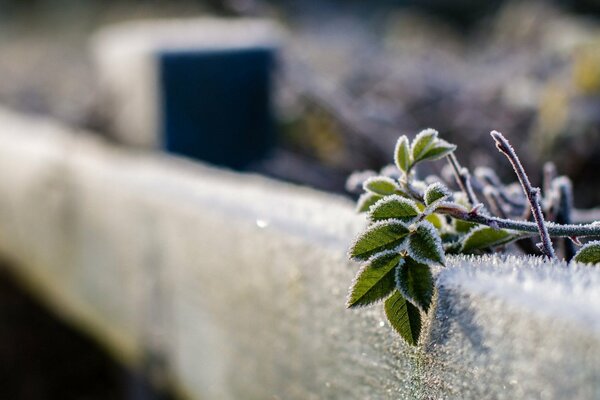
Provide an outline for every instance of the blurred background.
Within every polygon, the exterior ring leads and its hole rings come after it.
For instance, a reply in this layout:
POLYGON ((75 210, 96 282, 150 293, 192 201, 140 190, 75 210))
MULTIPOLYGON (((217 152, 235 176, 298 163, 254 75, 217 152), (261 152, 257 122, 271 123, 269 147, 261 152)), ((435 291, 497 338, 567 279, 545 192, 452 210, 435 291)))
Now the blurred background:
MULTIPOLYGON (((346 178, 353 170, 379 169, 390 162, 391 150, 399 134, 414 135, 426 126, 439 130, 442 137, 459 146, 457 154, 463 166, 490 166, 508 180, 513 180, 511 170, 492 144, 488 134, 493 129, 503 132, 518 149, 535 184, 539 184, 543 162, 554 160, 559 173, 573 178, 576 207, 587 208, 600 203, 600 90, 600 0, 527 1, 427 0, 382 0, 360 1, 306 0, 152 1, 0 0, 0 105, 28 113, 51 116, 73 126, 89 129, 110 137, 112 130, 98 96, 99 89, 88 50, 90 36, 102 26, 130 20, 195 16, 260 17, 276 20, 288 33, 279 55, 275 94, 277 145, 265 159, 252 163, 246 170, 328 191, 343 193, 346 178)), ((0 381, 0 399, 83 399, 146 398, 131 388, 135 380, 90 342, 46 314, 7 277, 2 275, 0 295, 0 359, 6 360, 0 381)))

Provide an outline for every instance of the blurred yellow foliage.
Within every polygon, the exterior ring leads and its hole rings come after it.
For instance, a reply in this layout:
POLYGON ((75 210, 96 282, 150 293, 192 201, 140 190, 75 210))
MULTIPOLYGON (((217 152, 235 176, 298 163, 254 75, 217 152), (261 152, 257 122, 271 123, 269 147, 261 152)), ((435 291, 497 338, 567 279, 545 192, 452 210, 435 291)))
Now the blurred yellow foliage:
POLYGON ((574 85, 577 90, 585 94, 592 94, 600 92, 600 39, 579 49, 574 56, 573 77, 574 85))

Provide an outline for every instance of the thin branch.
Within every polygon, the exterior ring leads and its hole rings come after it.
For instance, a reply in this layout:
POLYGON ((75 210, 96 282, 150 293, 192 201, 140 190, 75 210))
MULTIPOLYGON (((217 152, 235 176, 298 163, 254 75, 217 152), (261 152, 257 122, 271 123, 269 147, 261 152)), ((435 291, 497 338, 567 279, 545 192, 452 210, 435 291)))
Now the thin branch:
POLYGON ((491 136, 496 142, 497 149, 506 156, 513 167, 525 194, 528 198, 535 221, 537 223, 542 245, 541 249, 548 258, 552 259, 556 259, 552 243, 544 219, 540 202, 540 188, 533 188, 525 171, 518 157, 510 144, 500 132, 492 131, 491 136))
MULTIPOLYGON (((448 215, 454 218, 468 222, 472 222, 488 226, 525 232, 539 233, 539 229, 537 223, 526 221, 517 221, 509 219, 505 219, 472 212, 463 207, 453 203, 447 203, 445 202, 437 206, 434 212, 448 215)), ((583 225, 571 224, 558 224, 549 222, 544 225, 546 225, 549 235, 555 237, 583 237, 596 236, 600 237, 600 223, 597 222, 583 225)))
POLYGON ((464 192, 471 206, 474 206, 480 203, 475 194, 471 184, 471 179, 469 171, 465 168, 461 167, 454 153, 450 153, 447 157, 448 160, 453 169, 456 181, 461 190, 464 192))

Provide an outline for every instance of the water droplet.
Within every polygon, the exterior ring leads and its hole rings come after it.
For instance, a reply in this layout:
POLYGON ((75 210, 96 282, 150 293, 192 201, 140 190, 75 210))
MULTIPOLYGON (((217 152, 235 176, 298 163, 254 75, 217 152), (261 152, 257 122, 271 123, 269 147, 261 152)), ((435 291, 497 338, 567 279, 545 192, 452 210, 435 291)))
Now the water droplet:
POLYGON ((256 223, 257 227, 262 228, 266 228, 269 224, 269 222, 263 219, 256 219, 256 223))

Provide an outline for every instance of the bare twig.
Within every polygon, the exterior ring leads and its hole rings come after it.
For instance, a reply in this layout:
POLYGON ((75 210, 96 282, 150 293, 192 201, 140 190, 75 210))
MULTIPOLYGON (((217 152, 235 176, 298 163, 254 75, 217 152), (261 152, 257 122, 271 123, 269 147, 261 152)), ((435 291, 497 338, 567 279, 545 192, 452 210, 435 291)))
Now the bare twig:
MULTIPOLYGON (((539 229, 537 223, 526 221, 519 221, 500 218, 473 212, 463 207, 453 203, 442 203, 437 206, 434 212, 448 215, 454 218, 468 222, 472 222, 492 227, 507 229, 524 232, 539 233, 539 229)), ((593 236, 600 237, 600 223, 592 223, 583 225, 571 224, 565 224, 563 225, 550 222, 545 225, 550 236, 557 237, 586 237, 593 236)))
POLYGON ((454 153, 450 153, 447 157, 448 160, 453 169, 456 181, 461 190, 464 192, 471 206, 474 206, 480 203, 480 202, 474 192, 471 183, 471 178, 468 169, 461 167, 454 153))
POLYGON ((488 185, 483 188, 483 193, 490 208, 491 212, 501 218, 507 219, 507 217, 499 197, 499 191, 493 186, 488 185))
POLYGON ((506 156, 513 167, 525 194, 529 201, 534 218, 540 234, 542 250, 547 257, 551 259, 556 259, 552 243, 544 219, 540 202, 540 188, 533 188, 525 171, 519 159, 511 145, 501 133, 496 131, 492 131, 491 136, 496 142, 496 146, 500 152, 506 156))

